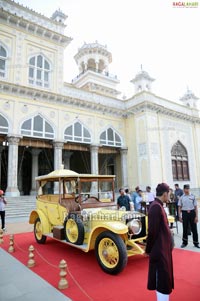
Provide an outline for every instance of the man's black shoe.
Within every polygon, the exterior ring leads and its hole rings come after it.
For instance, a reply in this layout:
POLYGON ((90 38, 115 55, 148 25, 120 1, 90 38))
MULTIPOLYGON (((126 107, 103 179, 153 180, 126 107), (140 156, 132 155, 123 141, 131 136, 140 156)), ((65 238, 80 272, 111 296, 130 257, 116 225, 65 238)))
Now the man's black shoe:
POLYGON ((182 243, 181 248, 184 248, 188 245, 183 244, 182 243))
POLYGON ((200 246, 198 245, 193 245, 195 246, 193 247, 200 248, 200 246))

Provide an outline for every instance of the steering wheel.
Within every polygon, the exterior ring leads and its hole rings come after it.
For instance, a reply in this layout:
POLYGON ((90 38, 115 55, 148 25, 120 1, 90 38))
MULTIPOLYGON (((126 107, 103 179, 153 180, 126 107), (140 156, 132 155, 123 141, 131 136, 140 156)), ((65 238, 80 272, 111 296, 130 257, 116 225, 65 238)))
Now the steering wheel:
POLYGON ((83 201, 87 202, 87 200, 92 199, 93 199, 99 202, 99 199, 98 198, 94 196, 91 196, 87 198, 83 201))

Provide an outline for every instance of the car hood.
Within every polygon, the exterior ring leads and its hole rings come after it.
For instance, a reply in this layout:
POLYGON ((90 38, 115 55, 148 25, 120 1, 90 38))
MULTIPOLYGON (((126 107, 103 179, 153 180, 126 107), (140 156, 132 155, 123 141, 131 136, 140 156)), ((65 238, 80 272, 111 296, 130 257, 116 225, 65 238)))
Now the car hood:
POLYGON ((142 217, 146 215, 136 211, 131 211, 115 210, 96 208, 89 208, 87 209, 83 209, 81 212, 82 217, 87 220, 93 220, 120 221, 125 221, 131 219, 137 219, 142 217))

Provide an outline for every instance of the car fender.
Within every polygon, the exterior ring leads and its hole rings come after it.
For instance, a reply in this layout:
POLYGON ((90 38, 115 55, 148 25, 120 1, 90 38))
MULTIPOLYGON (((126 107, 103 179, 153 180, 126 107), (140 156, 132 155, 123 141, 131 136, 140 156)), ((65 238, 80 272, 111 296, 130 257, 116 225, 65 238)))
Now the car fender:
POLYGON ((51 232, 51 228, 47 217, 45 215, 41 210, 33 210, 30 215, 29 219, 29 223, 32 224, 34 224, 37 217, 38 218, 39 216, 41 223, 42 229, 42 233, 45 234, 49 233, 51 232))
POLYGON ((121 236, 122 238, 128 231, 128 227, 120 221, 107 221, 103 222, 99 223, 101 224, 93 228, 89 235, 88 240, 88 246, 87 251, 94 249, 96 238, 99 234, 105 231, 110 231, 121 236))
POLYGON ((101 222, 100 225, 101 226, 108 230, 109 230, 117 234, 124 234, 128 232, 128 228, 126 224, 125 224, 120 221, 103 221, 105 222, 101 222))

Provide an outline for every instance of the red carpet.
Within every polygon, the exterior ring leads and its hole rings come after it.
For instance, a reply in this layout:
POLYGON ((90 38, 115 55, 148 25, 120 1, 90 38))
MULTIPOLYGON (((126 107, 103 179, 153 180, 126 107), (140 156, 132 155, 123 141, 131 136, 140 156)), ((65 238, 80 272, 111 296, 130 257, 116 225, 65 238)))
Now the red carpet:
MULTIPOLYGON (((15 234, 14 238, 15 242, 15 252, 11 254, 21 262, 26 265, 28 260, 28 249, 31 244, 35 247, 35 256, 36 266, 31 270, 46 280, 52 285, 57 288, 59 280, 59 269, 58 267, 60 260, 65 259, 67 263, 69 271, 67 274, 67 278, 70 288, 60 291, 69 297, 74 301, 112 301, 155 301, 155 292, 146 290, 148 263, 148 258, 141 256, 132 257, 128 259, 128 264, 122 273, 115 276, 108 275, 101 270, 97 262, 93 251, 86 253, 49 238, 47 240, 46 244, 40 245, 35 242, 33 233, 26 233, 24 234, 15 234)), ((175 249, 173 253, 175 284, 175 289, 171 295, 170 301, 200 301, 200 254, 195 252, 175 249)), ((4 236, 4 243, 0 246, 7 251, 9 246, 9 236, 4 236)))

